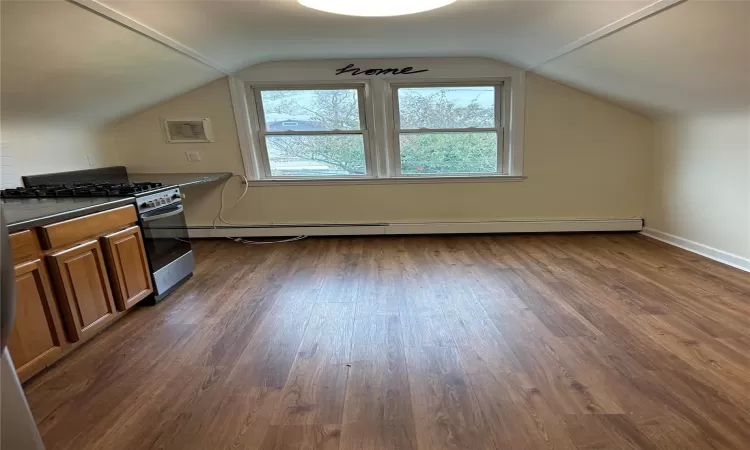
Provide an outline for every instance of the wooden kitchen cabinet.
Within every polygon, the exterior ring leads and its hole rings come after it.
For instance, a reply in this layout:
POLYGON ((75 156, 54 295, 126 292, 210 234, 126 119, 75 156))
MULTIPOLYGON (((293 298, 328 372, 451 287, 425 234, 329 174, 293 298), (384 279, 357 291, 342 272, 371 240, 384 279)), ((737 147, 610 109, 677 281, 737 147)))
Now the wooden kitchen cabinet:
POLYGON ((17 311, 8 346, 20 380, 25 381, 71 351, 123 315, 120 311, 124 311, 150 294, 153 290, 149 265, 134 205, 129 205, 10 234, 10 244, 15 273, 17 311))
POLYGON ((63 355, 66 343, 63 333, 61 318, 43 261, 39 258, 15 265, 16 308, 14 325, 9 338, 8 347, 20 380, 24 381, 54 362, 63 355))
POLYGON ((69 339, 74 342, 90 337, 115 318, 116 312, 101 247, 98 240, 90 240, 77 245, 50 253, 47 257, 49 261, 69 339))
POLYGON ((118 310, 123 311, 131 307, 150 294, 153 290, 148 263, 142 236, 138 226, 133 226, 123 230, 108 234, 101 238, 107 260, 111 282, 118 310))

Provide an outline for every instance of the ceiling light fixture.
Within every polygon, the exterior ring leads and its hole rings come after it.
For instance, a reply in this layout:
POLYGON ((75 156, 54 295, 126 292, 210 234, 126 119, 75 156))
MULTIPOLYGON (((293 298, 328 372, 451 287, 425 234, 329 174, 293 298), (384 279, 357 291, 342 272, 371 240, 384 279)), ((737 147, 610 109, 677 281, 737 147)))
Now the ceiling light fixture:
POLYGON ((411 14, 428 11, 446 6, 455 2, 457 0, 297 0, 302 5, 314 9, 326 12, 343 15, 376 17, 397 16, 411 14))

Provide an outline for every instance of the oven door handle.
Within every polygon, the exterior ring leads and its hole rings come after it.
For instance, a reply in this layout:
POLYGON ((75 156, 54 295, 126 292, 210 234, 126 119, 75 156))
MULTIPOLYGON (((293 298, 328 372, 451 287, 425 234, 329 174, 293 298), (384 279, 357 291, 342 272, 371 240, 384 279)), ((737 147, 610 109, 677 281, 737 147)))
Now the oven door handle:
POLYGON ((141 217, 142 222, 148 222, 168 217, 180 214, 184 212, 184 208, 181 204, 179 207, 175 209, 165 213, 161 214, 146 216, 141 217))

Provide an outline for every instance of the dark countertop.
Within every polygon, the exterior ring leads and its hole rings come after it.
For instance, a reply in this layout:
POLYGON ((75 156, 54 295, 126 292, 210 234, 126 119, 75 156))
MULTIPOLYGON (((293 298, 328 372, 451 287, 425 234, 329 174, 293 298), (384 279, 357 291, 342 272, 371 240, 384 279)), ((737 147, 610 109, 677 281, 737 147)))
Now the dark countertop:
POLYGON ((110 209, 135 203, 135 197, 75 197, 71 198, 38 198, 16 199, 2 199, 3 209, 10 233, 57 222, 110 209))
MULTIPOLYGON (((3 199, 3 210, 10 233, 65 220, 110 209, 117 207, 135 203, 135 197, 74 197, 72 198, 39 198, 17 199, 3 199)), ((221 181, 231 178, 232 172, 219 173, 128 173, 128 179, 132 182, 150 181, 163 183, 167 187, 178 186, 182 187, 221 181)))
POLYGON ((178 186, 182 187, 194 185, 221 181, 229 179, 233 174, 229 172, 222 172, 220 173, 128 173, 128 177, 131 182, 160 182, 167 186, 178 186))

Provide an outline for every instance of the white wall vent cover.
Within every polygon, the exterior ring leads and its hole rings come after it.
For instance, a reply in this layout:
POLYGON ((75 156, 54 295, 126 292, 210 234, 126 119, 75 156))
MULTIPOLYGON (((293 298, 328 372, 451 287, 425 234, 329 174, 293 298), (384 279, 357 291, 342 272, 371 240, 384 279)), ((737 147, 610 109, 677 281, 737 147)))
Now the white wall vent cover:
POLYGON ((162 122, 165 135, 165 139, 167 143, 200 143, 213 142, 214 140, 210 118, 200 118, 196 119, 166 119, 162 122))

